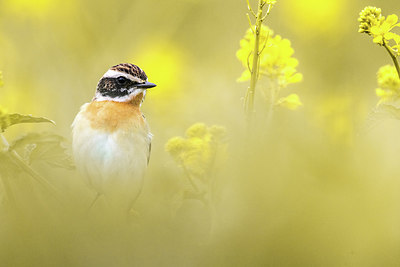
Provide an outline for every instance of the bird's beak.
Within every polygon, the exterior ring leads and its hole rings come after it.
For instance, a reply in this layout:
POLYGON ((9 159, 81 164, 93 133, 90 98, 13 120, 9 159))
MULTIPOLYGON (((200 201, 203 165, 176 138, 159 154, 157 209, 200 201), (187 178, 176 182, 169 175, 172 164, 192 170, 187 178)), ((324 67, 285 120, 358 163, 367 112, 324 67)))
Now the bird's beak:
POLYGON ((142 89, 142 88, 145 89, 151 88, 156 86, 156 84, 149 82, 144 82, 146 83, 137 84, 136 87, 142 89))

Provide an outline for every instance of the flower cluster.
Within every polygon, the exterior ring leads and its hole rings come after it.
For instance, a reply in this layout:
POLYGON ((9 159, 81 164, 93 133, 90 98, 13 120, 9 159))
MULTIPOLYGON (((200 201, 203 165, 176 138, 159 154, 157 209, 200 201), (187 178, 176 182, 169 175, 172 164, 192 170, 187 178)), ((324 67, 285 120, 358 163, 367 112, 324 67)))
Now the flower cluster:
MULTIPOLYGON (((276 84, 279 90, 286 87, 290 84, 302 81, 302 74, 297 72, 298 60, 293 57, 294 51, 289 40, 281 37, 280 35, 274 35, 273 31, 263 25, 261 26, 260 33, 259 71, 260 77, 264 76, 269 80, 271 84, 276 84)), ((238 81, 246 81, 250 80, 251 74, 251 69, 253 57, 252 56, 255 44, 255 38, 253 33, 253 29, 249 28, 244 37, 240 42, 240 48, 237 52, 236 55, 243 65, 245 69, 238 81)), ((299 101, 297 106, 302 105, 299 101)))
POLYGON ((192 176, 203 179, 212 171, 216 158, 217 153, 222 147, 220 146, 225 144, 224 140, 226 136, 226 131, 224 127, 213 125, 215 126, 208 127, 202 123, 197 123, 188 128, 185 134, 185 138, 181 137, 174 137, 169 140, 165 146, 166 150, 182 168, 192 176))
POLYGON ((360 16, 358 20, 360 22, 359 29, 359 33, 365 33, 373 37, 373 42, 380 45, 384 45, 388 44, 391 39, 396 43, 390 48, 398 55, 400 55, 399 49, 400 47, 400 37, 398 34, 391 32, 395 27, 399 27, 398 18, 395 14, 390 15, 385 18, 385 17, 381 15, 381 9, 379 8, 369 6, 360 12, 360 16))
POLYGON ((377 80, 379 88, 376 89, 376 93, 380 100, 378 104, 384 103, 397 104, 400 99, 400 80, 396 71, 395 67, 389 65, 381 67, 377 73, 377 80))
POLYGON ((381 9, 379 8, 374 7, 370 6, 367 6, 360 12, 358 20, 360 23, 359 28, 359 32, 362 33, 366 33, 371 36, 371 28, 374 27, 381 25, 381 24, 384 20, 384 18, 381 14, 381 9))
MULTIPOLYGON (((260 74, 266 76, 271 79, 277 79, 280 86, 285 88, 288 84, 300 82, 302 79, 302 75, 295 70, 298 64, 298 60, 292 57, 294 51, 289 40, 283 38, 279 35, 273 36, 275 34, 269 28, 263 25, 260 30, 260 44, 262 44, 260 56, 260 74)), ((240 42, 240 48, 237 52, 237 57, 246 69, 242 74, 238 81, 246 81, 250 79, 251 72, 250 67, 252 64, 252 59, 251 55, 254 48, 255 43, 254 35, 252 29, 248 29, 244 37, 240 42)))

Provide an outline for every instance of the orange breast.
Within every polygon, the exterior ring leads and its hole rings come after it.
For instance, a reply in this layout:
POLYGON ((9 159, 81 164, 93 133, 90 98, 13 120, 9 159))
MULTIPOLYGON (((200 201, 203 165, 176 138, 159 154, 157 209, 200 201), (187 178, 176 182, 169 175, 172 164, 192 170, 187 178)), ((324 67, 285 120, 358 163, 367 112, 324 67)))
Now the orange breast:
POLYGON ((102 101, 92 101, 87 107, 85 114, 89 120, 92 128, 108 132, 113 132, 117 130, 126 130, 130 131, 135 129, 139 129, 145 127, 147 128, 147 124, 140 110, 138 105, 132 105, 132 103, 126 102, 102 101))

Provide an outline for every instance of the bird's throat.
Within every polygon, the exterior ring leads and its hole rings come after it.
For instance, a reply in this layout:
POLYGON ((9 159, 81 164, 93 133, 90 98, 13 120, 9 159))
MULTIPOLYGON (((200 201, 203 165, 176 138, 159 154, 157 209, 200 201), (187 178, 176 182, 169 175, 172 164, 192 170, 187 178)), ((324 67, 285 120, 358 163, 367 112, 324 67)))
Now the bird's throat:
POLYGON ((139 107, 141 102, 139 95, 130 102, 99 101, 94 101, 89 104, 86 109, 85 115, 91 123, 91 128, 109 132, 113 132, 119 129, 122 130, 124 129, 128 131, 129 127, 131 132, 133 128, 140 128, 146 125, 145 121, 139 107))

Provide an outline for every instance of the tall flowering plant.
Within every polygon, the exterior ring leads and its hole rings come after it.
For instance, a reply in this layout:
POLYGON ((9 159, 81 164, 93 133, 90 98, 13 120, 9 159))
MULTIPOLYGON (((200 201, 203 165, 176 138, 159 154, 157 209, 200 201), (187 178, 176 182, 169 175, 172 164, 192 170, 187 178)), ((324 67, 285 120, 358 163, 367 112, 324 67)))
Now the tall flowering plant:
POLYGON ((262 24, 268 15, 272 7, 277 1, 271 1, 259 0, 258 11, 254 12, 248 1, 248 8, 255 20, 254 25, 251 21, 250 15, 247 13, 250 26, 240 43, 240 48, 237 52, 236 55, 245 69, 242 74, 238 79, 239 82, 250 81, 250 85, 247 90, 244 100, 244 108, 249 117, 255 111, 254 104, 254 99, 257 82, 261 79, 266 79, 268 85, 261 90, 267 105, 268 115, 270 118, 275 106, 282 106, 294 110, 303 104, 297 94, 290 94, 284 98, 280 96, 281 90, 285 88, 290 84, 302 81, 302 74, 297 72, 298 60, 293 57, 294 51, 289 40, 281 37, 280 35, 275 35, 271 29, 262 24), (266 14, 263 16, 263 8, 267 6, 266 14))

